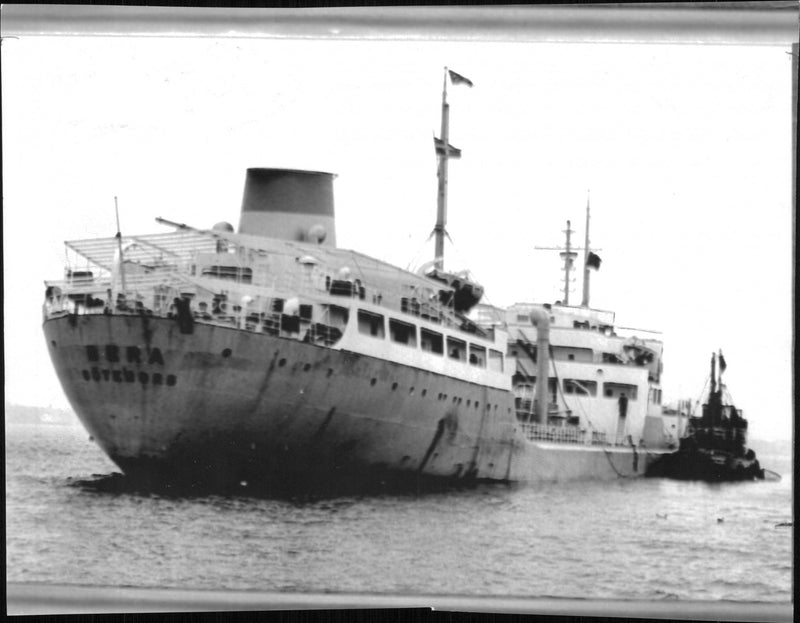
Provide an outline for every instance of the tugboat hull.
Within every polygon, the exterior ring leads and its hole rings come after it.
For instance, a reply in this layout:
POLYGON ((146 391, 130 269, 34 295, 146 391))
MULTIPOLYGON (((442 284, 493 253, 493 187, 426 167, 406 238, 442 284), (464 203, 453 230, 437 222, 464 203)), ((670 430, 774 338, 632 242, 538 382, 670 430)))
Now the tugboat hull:
POLYGON ((760 467, 758 460, 749 460, 695 451, 681 451, 663 456, 653 463, 647 473, 648 477, 663 477, 681 480, 697 480, 711 482, 727 482, 757 480, 763 480, 765 476, 764 469, 760 467))

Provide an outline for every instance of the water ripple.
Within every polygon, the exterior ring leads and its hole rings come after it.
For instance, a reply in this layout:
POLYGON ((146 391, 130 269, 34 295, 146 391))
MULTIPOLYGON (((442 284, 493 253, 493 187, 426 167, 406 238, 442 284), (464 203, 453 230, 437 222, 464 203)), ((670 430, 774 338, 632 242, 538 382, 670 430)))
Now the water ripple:
POLYGON ((783 482, 731 487, 653 480, 518 487, 486 486, 418 494, 414 492, 271 497, 244 490, 212 495, 199 492, 152 491, 133 486, 82 436, 38 435, 35 439, 19 438, 7 445, 7 577, 10 581, 278 591, 481 595, 605 599, 785 601, 792 599, 792 527, 775 528, 776 524, 792 521, 792 489, 783 482))

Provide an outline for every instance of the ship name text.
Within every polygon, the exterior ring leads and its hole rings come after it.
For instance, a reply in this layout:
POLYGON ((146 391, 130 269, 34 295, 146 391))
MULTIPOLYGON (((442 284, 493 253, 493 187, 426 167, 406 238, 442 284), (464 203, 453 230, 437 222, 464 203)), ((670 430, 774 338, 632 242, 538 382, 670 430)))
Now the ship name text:
POLYGON ((151 371, 141 370, 141 366, 165 366, 162 351, 156 347, 144 350, 138 346, 128 346, 122 347, 115 344, 108 344, 101 348, 96 345, 86 345, 86 355, 89 363, 100 363, 101 359, 108 363, 124 363, 137 366, 137 370, 132 370, 124 366, 120 369, 92 366, 88 369, 82 369, 81 374, 86 381, 108 381, 133 383, 137 381, 143 385, 151 384, 155 386, 165 385, 171 387, 176 385, 178 376, 160 371, 151 371))

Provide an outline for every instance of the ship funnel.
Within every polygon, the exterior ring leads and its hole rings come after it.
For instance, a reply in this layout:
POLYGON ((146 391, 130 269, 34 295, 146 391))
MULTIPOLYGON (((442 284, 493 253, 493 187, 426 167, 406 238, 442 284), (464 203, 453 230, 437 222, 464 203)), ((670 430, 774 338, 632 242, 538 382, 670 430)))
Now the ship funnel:
POLYGON ((246 175, 239 227, 239 233, 332 246, 336 246, 333 189, 334 174, 322 172, 282 169, 260 168, 249 168, 246 175))
POLYGON ((548 400, 549 348, 550 318, 548 313, 544 310, 534 308, 529 311, 532 322, 537 327, 537 376, 535 390, 535 398, 537 421, 542 424, 548 424, 548 400))

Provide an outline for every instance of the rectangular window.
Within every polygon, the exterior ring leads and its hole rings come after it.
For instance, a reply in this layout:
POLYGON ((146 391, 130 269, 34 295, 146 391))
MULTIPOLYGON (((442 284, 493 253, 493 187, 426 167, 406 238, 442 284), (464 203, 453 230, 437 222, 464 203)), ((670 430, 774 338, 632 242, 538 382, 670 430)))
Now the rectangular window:
POLYGON ((421 347, 423 351, 439 354, 443 354, 443 346, 444 342, 442 334, 422 328, 420 332, 421 334, 421 347))
POLYGON ((343 330, 347 325, 349 314, 349 309, 335 305, 331 305, 327 306, 323 306, 323 309, 327 308, 327 314, 323 313, 323 319, 327 321, 327 324, 343 330))
POLYGON ((413 347, 416 347, 416 328, 414 325, 394 319, 389 319, 390 336, 393 341, 413 347))
POLYGON ((481 346, 470 344, 469 347, 469 360, 470 364, 479 367, 486 367, 486 348, 481 346))
POLYGON ((384 316, 358 309, 358 329, 360 333, 383 339, 385 337, 384 316))
POLYGON ((608 398, 618 399, 624 393, 629 400, 637 400, 637 386, 629 384, 609 382, 603 384, 603 395, 608 398))
POLYGON ((530 322, 530 318, 528 314, 517 314, 516 319, 517 323, 525 323, 530 322))
POLYGON ((447 337, 447 348, 448 356, 452 359, 463 361, 466 361, 466 356, 467 350, 465 341, 450 337, 447 337))
POLYGON ((489 365, 489 369, 494 371, 503 372, 504 368, 503 361, 503 354, 499 351, 489 349, 489 357, 488 361, 489 365))
POLYGON ((564 394, 568 394, 588 396, 597 396, 597 382, 595 381, 571 379, 565 379, 563 383, 564 394))
POLYGON ((563 347, 556 346, 552 348, 553 356, 557 360, 562 360, 588 362, 593 361, 593 352, 591 348, 563 347))
POLYGON ((248 267, 217 265, 203 267, 201 274, 203 276, 216 277, 222 279, 228 279, 248 283, 252 283, 252 269, 248 267))

